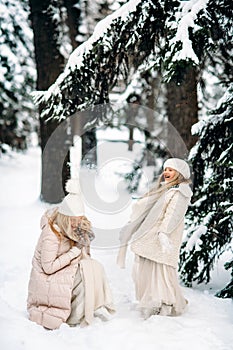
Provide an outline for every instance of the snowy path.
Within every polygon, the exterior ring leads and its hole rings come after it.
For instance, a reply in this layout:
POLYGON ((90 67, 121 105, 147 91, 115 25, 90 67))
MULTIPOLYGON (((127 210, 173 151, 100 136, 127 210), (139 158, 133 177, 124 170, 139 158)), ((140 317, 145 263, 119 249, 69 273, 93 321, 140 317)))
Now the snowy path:
POLYGON ((233 310, 231 301, 219 299, 215 297, 202 287, 196 290, 184 288, 184 293, 189 302, 189 309, 183 316, 174 318, 154 316, 144 322, 135 310, 133 285, 131 278, 131 272, 133 257, 131 253, 128 257, 126 270, 121 270, 115 265, 116 250, 93 250, 92 255, 104 265, 113 291, 117 312, 109 322, 104 323, 99 320, 95 320, 94 324, 84 329, 76 328, 70 328, 66 325, 61 326, 59 330, 47 331, 28 320, 26 309, 27 286, 31 265, 31 259, 39 233, 39 220, 46 207, 38 198, 39 191, 40 165, 40 151, 36 148, 32 148, 25 154, 18 154, 9 159, 0 159, 0 190, 1 196, 0 203, 1 227, 0 244, 1 250, 0 265, 0 350, 44 350, 48 349, 65 350, 95 350, 99 349, 124 350, 133 350, 142 348, 146 350, 165 349, 182 350, 186 349, 213 350, 228 350, 233 349, 233 310))

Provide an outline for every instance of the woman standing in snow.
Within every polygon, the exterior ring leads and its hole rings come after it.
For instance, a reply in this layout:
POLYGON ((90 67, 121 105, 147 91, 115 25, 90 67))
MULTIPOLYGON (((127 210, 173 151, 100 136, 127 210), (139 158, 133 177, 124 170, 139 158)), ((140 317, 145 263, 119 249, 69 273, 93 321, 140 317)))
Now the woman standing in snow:
POLYGON ((66 187, 68 194, 63 200, 59 207, 46 212, 41 219, 41 226, 42 232, 39 238, 35 251, 32 263, 32 269, 28 289, 27 307, 29 314, 29 319, 49 329, 56 329, 63 323, 67 323, 70 325, 80 324, 82 326, 90 324, 95 316, 99 317, 106 320, 110 313, 114 312, 111 293, 106 278, 104 270, 101 264, 90 257, 90 242, 94 237, 89 220, 84 215, 84 207, 78 183, 74 178, 67 182, 66 187))
POLYGON ((187 304, 186 300, 183 296, 178 281, 177 272, 177 268, 184 224, 184 217, 191 199, 192 192, 189 186, 190 180, 190 170, 188 165, 184 160, 176 158, 171 158, 165 161, 163 168, 164 170, 158 181, 157 186, 148 193, 134 205, 130 221, 122 230, 120 239, 122 245, 118 253, 117 262, 120 267, 124 268, 126 251, 128 242, 132 237, 131 249, 135 254, 135 259, 133 271, 133 278, 135 285, 136 297, 139 302, 138 307, 145 319, 153 315, 168 315, 172 316, 179 315, 183 313, 187 304))

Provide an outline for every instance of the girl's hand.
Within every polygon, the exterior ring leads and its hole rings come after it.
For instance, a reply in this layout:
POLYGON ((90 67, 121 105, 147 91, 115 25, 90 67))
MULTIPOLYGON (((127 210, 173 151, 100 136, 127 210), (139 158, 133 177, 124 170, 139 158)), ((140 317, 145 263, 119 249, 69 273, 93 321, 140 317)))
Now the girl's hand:
POLYGON ((160 243, 162 247, 162 251, 165 252, 170 252, 172 248, 172 246, 168 237, 165 233, 161 232, 158 233, 160 243))

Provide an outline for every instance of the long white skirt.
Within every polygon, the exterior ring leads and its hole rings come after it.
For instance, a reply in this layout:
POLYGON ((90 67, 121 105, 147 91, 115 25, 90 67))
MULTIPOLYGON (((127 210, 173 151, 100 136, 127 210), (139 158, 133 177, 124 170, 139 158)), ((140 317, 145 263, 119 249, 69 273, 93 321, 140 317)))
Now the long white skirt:
POLYGON ((179 283, 176 269, 167 265, 158 263, 142 257, 135 255, 135 260, 133 270, 133 278, 135 285, 136 298, 139 302, 138 307, 145 319, 153 315, 159 315, 176 316, 182 314, 185 310, 188 302, 183 296, 179 283))
POLYGON ((103 309, 103 308, 107 311, 105 312, 110 314, 115 312, 112 296, 104 270, 101 264, 97 261, 90 258, 81 260, 74 280, 74 284, 72 293, 71 308, 71 313, 66 322, 70 325, 75 325, 79 324, 83 326, 90 324, 93 320, 96 310, 103 309))

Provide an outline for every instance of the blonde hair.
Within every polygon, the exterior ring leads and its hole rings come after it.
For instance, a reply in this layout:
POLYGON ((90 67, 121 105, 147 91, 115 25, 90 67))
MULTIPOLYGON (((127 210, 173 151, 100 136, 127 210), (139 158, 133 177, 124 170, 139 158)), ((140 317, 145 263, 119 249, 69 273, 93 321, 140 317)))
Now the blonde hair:
POLYGON ((178 185, 182 183, 190 184, 191 182, 191 180, 189 179, 185 179, 182 174, 180 174, 177 170, 176 172, 177 174, 173 180, 167 183, 165 183, 162 181, 163 177, 163 173, 159 175, 159 177, 155 185, 156 186, 153 186, 151 190, 147 192, 144 196, 145 197, 158 194, 156 195, 160 196, 161 195, 167 190, 174 186, 178 185))
MULTIPOLYGON (((69 216, 59 213, 57 209, 55 209, 51 216, 50 215, 49 222, 50 226, 53 232, 61 239, 62 237, 63 236, 75 242, 79 241, 77 235, 74 231, 71 226, 71 221, 69 216), (53 226, 56 224, 59 228, 60 232, 56 230, 57 229, 53 226)), ((85 232, 90 232, 91 230, 91 223, 87 218, 86 216, 82 216, 82 219, 80 223, 80 229, 85 232)))

